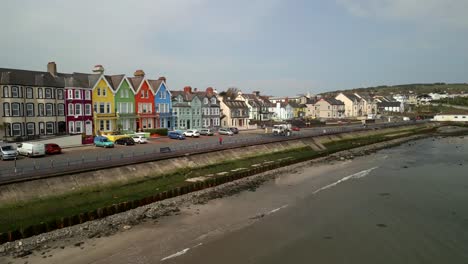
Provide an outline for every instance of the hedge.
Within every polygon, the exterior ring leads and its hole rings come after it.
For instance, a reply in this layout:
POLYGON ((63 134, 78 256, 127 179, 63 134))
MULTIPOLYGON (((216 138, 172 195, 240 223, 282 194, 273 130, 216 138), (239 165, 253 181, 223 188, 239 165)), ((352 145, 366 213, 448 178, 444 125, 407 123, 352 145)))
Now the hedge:
POLYGON ((168 132, 168 129, 166 128, 159 128, 157 129, 145 129, 144 132, 149 132, 151 134, 157 134, 161 136, 167 136, 168 132))

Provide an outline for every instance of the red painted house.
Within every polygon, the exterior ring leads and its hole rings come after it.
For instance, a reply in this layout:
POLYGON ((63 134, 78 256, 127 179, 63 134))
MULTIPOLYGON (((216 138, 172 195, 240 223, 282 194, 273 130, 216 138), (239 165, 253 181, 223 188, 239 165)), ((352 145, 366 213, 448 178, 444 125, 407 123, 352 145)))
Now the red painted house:
POLYGON ((128 78, 132 85, 136 91, 135 96, 135 105, 137 117, 136 124, 136 131, 142 131, 148 129, 156 128, 156 124, 159 124, 159 120, 158 115, 155 111, 154 102, 154 93, 150 86, 143 70, 138 70, 133 74, 136 77, 128 78))

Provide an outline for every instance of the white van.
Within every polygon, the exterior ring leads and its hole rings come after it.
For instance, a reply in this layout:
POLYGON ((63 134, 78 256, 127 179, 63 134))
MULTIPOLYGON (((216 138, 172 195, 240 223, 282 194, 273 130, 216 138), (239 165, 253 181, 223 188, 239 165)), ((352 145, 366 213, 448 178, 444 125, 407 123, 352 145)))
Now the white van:
POLYGON ((22 143, 18 144, 18 154, 30 157, 40 156, 44 156, 45 154, 45 144, 41 143, 31 143, 25 142, 27 143, 22 143))

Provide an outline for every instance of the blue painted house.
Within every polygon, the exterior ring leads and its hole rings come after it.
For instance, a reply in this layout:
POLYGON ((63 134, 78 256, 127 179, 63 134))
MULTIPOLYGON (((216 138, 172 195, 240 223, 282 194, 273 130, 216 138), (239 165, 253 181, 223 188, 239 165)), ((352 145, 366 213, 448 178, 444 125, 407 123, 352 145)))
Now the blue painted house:
POLYGON ((149 83, 154 92, 155 107, 155 111, 157 115, 156 126, 162 128, 167 128, 170 130, 172 130, 174 126, 173 121, 172 111, 171 92, 167 88, 166 81, 165 77, 161 77, 157 80, 149 80, 149 83))

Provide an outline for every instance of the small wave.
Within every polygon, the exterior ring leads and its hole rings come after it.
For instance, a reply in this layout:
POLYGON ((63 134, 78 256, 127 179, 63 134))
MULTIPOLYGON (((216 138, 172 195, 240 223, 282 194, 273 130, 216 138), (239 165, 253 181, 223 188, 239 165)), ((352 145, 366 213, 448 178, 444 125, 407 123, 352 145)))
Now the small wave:
POLYGON ((183 255, 189 251, 190 249, 191 248, 187 248, 183 250, 171 255, 166 257, 160 260, 163 261, 173 258, 183 255))
POLYGON ((339 180, 330 184, 320 188, 313 192, 313 194, 315 194, 319 192, 327 189, 337 185, 338 184, 351 179, 358 179, 366 176, 372 171, 379 167, 375 167, 355 173, 351 175, 346 176, 339 180))

